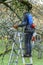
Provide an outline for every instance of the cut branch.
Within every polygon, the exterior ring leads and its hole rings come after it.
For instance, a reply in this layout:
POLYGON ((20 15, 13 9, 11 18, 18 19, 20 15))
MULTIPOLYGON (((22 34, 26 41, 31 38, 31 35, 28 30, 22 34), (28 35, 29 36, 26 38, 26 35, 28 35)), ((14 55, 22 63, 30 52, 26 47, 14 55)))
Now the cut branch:
POLYGON ((11 51, 11 49, 10 49, 6 51, 4 51, 4 52, 0 54, 0 56, 5 55, 11 51))
MULTIPOLYGON (((0 56, 4 56, 9 53, 12 49, 8 49, 10 50, 7 50, 0 54, 0 56)), ((16 55, 17 53, 15 49, 14 48, 13 50, 15 53, 16 55)))

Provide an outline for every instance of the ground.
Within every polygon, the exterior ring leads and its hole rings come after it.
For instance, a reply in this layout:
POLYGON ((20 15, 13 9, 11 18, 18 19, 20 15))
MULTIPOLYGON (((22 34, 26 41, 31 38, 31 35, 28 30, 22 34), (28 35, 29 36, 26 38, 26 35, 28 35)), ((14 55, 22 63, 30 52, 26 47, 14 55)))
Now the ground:
MULTIPOLYGON (((40 59, 38 59, 38 56, 36 51, 35 50, 33 54, 32 52, 33 61, 33 65, 43 65, 43 57, 40 59)), ((10 52, 4 56, 4 59, 1 55, 0 60, 0 65, 8 65, 9 58, 10 54, 10 52), (2 62, 2 57, 4 60, 2 62)), ((19 65, 23 65, 22 62, 21 57, 19 57, 18 64, 19 65)), ((3 51, 2 48, 4 49, 4 45, 3 47, 1 46, 0 47, 0 53, 3 51)), ((27 59, 26 61, 27 63, 29 59, 27 59)), ((2 44, 0 40, 0 45, 2 44)), ((13 63, 12 65, 14 65, 13 63)))

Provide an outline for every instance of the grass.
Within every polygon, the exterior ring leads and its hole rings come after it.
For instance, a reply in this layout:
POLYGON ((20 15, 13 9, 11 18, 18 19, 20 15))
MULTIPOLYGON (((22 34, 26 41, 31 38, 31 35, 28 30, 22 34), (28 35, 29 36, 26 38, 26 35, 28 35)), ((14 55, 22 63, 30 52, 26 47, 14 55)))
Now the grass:
MULTIPOLYGON (((38 59, 38 56, 36 51, 35 50, 33 54, 32 52, 33 60, 33 65, 43 65, 43 55, 41 59, 38 59)), ((10 54, 10 52, 4 56, 4 59, 2 55, 0 58, 0 65, 8 65, 9 58, 10 54), (3 63, 2 61, 3 58, 3 63)), ((3 43, 0 39, 0 53, 4 51, 2 50, 6 49, 4 47, 6 46, 3 46, 3 43)), ((22 60, 20 56, 19 55, 18 64, 19 65, 23 65, 22 62, 22 60)), ((28 59, 25 61, 28 62, 30 60, 28 59)), ((14 65, 16 64, 11 64, 14 65)))
MULTIPOLYGON (((37 59, 37 56, 35 55, 33 55, 33 65, 43 65, 43 58, 41 59, 37 59)), ((9 54, 7 56, 6 54, 3 61, 3 65, 8 65, 9 54)), ((19 56, 18 65, 23 65, 22 62, 21 58, 19 56)), ((0 65, 2 64, 2 56, 0 59, 0 65)), ((28 60, 27 59, 27 61, 28 61, 28 60)), ((13 64, 12 63, 12 65, 13 65, 13 64)))

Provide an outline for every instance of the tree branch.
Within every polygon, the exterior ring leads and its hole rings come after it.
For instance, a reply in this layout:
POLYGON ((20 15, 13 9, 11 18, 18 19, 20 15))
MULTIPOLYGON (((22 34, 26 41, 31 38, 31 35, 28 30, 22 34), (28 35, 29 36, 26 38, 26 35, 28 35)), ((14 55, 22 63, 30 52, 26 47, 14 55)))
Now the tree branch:
POLYGON ((27 1, 21 0, 17 0, 20 2, 25 5, 29 8, 32 7, 32 4, 27 1))
POLYGON ((5 55, 11 51, 11 49, 10 49, 6 51, 4 51, 4 52, 0 54, 0 56, 5 55))

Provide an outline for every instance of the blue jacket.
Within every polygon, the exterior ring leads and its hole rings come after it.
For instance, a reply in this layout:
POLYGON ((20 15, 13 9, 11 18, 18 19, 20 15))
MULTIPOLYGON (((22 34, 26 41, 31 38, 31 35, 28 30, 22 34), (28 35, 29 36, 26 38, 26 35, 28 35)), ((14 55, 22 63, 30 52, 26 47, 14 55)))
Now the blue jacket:
POLYGON ((27 13, 24 14, 24 18, 21 24, 17 26, 21 27, 25 26, 25 30, 30 30, 28 31, 32 30, 31 26, 33 23, 33 19, 32 14, 27 12, 27 13))
POLYGON ((22 27, 23 26, 30 25, 30 27, 33 23, 33 18, 31 14, 32 13, 25 13, 24 16, 24 18, 22 22, 19 26, 22 27))

